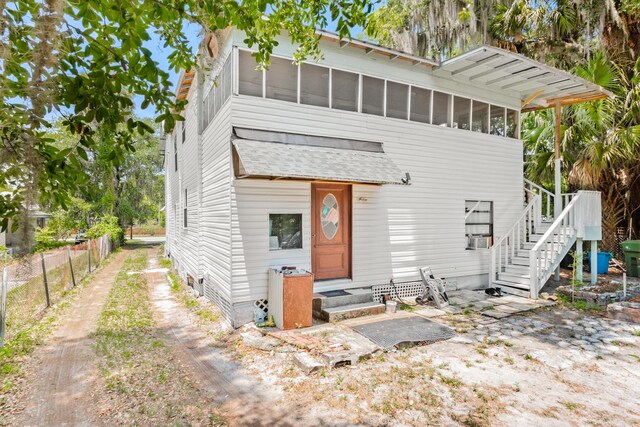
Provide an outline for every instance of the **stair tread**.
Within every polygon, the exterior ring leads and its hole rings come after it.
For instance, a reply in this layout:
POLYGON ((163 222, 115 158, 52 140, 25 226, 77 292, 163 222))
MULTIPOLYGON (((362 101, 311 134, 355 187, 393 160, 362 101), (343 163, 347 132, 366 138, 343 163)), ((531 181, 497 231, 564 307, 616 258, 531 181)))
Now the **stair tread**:
POLYGON ((324 308, 322 311, 327 313, 331 313, 344 312, 366 308, 375 308, 384 307, 384 304, 379 303, 371 301, 371 302, 352 304, 347 305, 328 308, 324 308))
POLYGON ((493 281, 493 284, 498 284, 498 285, 511 287, 522 290, 527 291, 531 290, 529 285, 512 282, 498 279, 493 281))

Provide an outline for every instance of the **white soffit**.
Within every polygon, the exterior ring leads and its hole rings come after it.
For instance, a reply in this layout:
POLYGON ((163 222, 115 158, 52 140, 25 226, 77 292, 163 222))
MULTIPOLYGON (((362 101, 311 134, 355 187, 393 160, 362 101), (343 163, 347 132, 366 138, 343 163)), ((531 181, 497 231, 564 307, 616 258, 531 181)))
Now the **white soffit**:
POLYGON ((444 62, 438 67, 434 68, 433 73, 463 83, 482 86, 494 91, 509 93, 519 97, 522 103, 522 111, 528 111, 552 107, 558 102, 562 105, 566 105, 609 97, 613 94, 597 85, 567 72, 559 70, 536 61, 519 54, 491 46, 482 46, 444 62))

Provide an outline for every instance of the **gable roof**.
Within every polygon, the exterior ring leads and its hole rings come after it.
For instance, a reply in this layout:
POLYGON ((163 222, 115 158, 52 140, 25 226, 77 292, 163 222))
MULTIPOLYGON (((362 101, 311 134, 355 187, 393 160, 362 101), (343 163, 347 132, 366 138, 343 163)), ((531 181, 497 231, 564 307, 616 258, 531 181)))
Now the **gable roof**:
POLYGON ((612 96, 611 92, 593 83, 567 72, 549 66, 516 53, 495 47, 485 45, 462 54, 444 62, 434 70, 434 74, 468 84, 475 84, 510 93, 521 98, 523 112, 552 107, 557 104, 566 105, 600 99, 612 96))

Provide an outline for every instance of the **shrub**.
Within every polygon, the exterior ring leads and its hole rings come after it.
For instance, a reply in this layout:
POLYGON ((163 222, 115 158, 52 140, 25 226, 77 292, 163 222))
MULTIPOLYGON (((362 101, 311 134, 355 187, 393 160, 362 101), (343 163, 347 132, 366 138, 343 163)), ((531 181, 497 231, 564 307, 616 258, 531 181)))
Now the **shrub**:
POLYGON ((109 234, 114 245, 119 245, 124 243, 124 231, 118 224, 118 217, 111 215, 104 215, 100 221, 89 229, 86 234, 87 238, 91 239, 95 239, 108 233, 109 234))
POLYGON ((71 243, 64 240, 60 240, 59 241, 57 231, 47 226, 46 227, 37 229, 35 236, 36 245, 32 249, 33 252, 42 252, 60 247, 65 246, 71 243))

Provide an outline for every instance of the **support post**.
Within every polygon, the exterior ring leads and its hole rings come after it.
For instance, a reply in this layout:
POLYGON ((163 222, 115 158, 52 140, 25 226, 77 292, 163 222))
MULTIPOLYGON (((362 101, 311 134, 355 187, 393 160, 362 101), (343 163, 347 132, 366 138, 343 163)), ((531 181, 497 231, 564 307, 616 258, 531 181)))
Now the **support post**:
POLYGON ((69 246, 67 246, 68 259, 69 263, 70 271, 71 273, 72 283, 75 288, 76 284, 76 283, 74 271, 72 262, 71 251, 69 246))
POLYGON ((44 253, 42 252, 40 253, 41 259, 42 271, 43 275, 45 292, 47 304, 47 307, 50 307, 50 297, 48 283, 44 253))
POLYGON ((554 218, 557 218, 563 210, 561 193, 561 110, 562 112, 560 102, 556 102, 555 107, 555 160, 554 164, 555 168, 554 175, 555 186, 554 209, 554 218))
POLYGON ((2 281, 0 285, 1 286, 0 293, 0 348, 3 348, 6 331, 6 301, 8 284, 8 270, 5 266, 2 273, 2 281))
POLYGON ((90 274, 91 270, 91 240, 90 238, 87 242, 88 246, 88 271, 90 274))
POLYGON ((591 258, 590 262, 591 274, 590 273, 591 280, 590 280, 592 285, 595 285, 597 282, 597 241, 593 240, 592 242, 591 240, 591 258))
POLYGON ((576 277, 579 282, 583 282, 583 238, 578 238, 576 242, 576 247, 575 260, 573 261, 577 263, 576 273, 576 277))

